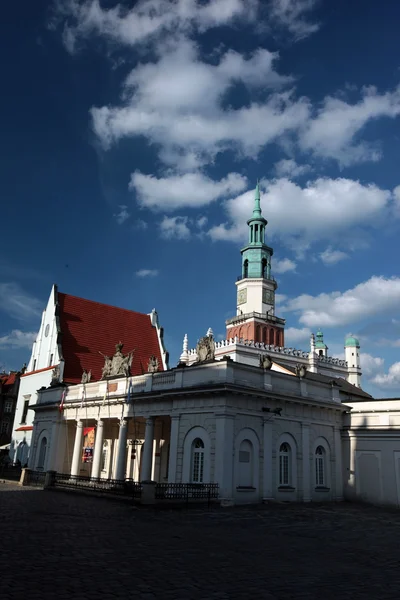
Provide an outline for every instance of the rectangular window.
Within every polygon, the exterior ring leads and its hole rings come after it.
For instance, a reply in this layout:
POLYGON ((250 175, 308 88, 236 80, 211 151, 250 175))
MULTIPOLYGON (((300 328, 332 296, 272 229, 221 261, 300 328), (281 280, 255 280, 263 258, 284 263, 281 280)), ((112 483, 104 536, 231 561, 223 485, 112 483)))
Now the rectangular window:
POLYGON ((51 354, 50 357, 48 366, 52 366, 53 362, 53 354, 51 354))
POLYGON ((33 364, 32 371, 35 371, 36 369, 36 361, 37 363, 36 359, 34 359, 33 364))
POLYGON ((282 485, 289 485, 290 481, 289 480, 289 456, 280 456, 279 468, 279 484, 282 485))
POLYGON ((250 463, 250 452, 248 451, 239 451, 239 462, 242 463, 250 463))
POLYGON ((26 422, 27 415, 30 398, 29 398, 24 401, 24 406, 22 415, 21 424, 25 424, 26 422))
POLYGON ((2 421, 1 426, 0 433, 8 433, 9 427, 9 421, 2 421))
POLYGON ((193 483, 202 483, 203 481, 204 458, 204 453, 202 452, 194 452, 193 461, 193 483))
POLYGON ((325 482, 324 481, 324 457, 322 456, 317 456, 316 459, 316 486, 324 486, 325 482))
POLYGON ((7 401, 5 404, 4 412, 9 413, 11 413, 13 409, 13 402, 11 401, 7 401))

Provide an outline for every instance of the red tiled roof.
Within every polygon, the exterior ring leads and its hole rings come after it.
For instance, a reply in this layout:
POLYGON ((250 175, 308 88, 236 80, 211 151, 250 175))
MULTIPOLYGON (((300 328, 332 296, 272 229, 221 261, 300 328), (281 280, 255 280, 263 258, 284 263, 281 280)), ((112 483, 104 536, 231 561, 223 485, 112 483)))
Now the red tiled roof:
POLYGON ((12 385, 15 383, 16 377, 16 373, 9 373, 11 374, 1 375, 0 376, 0 380, 3 385, 12 385))
POLYGON ((150 356, 155 355, 158 359, 160 371, 163 367, 160 347, 156 328, 152 326, 149 315, 128 310, 80 298, 62 293, 58 293, 60 327, 61 331, 61 344, 65 365, 63 378, 66 383, 80 383, 83 370, 92 371, 92 380, 100 380, 105 360, 102 355, 113 356, 116 344, 121 341, 124 345, 123 350, 124 355, 135 348, 131 369, 132 375, 137 375, 147 372, 147 367, 150 356))

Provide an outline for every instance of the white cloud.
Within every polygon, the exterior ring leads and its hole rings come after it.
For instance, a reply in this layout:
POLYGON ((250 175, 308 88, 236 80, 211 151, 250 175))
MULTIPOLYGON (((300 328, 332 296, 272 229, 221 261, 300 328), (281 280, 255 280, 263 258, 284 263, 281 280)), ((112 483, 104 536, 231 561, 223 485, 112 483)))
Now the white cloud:
POLYGON ((368 161, 378 161, 381 157, 380 149, 367 142, 354 143, 354 138, 368 122, 381 117, 394 118, 400 114, 400 86, 392 92, 379 94, 376 88, 371 86, 363 88, 361 98, 356 104, 350 104, 342 99, 329 96, 325 98, 323 104, 314 117, 307 122, 300 136, 300 145, 303 150, 307 150, 323 157, 336 159, 342 166, 347 166, 353 163, 368 161))
POLYGON ((299 314, 299 322, 307 326, 327 326, 331 327, 343 325, 357 321, 379 314, 388 313, 399 310, 400 302, 400 278, 394 277, 388 278, 373 276, 368 280, 344 292, 337 291, 328 293, 322 293, 317 296, 303 294, 293 299, 288 300, 280 310, 299 314))
POLYGON ((302 39, 316 32, 320 27, 319 23, 311 23, 306 17, 309 12, 313 10, 319 0, 271 0, 271 17, 277 24, 282 26, 288 30, 297 40, 302 39))
POLYGON ((287 346, 299 344, 305 344, 309 345, 311 333, 311 329, 306 327, 302 328, 289 327, 285 329, 285 345, 287 346))
POLYGON ((391 365, 387 373, 379 373, 371 379, 371 383, 375 384, 378 388, 387 389, 400 388, 400 362, 396 362, 391 365))
POLYGON ((368 379, 372 379, 382 372, 384 365, 384 359, 380 357, 375 357, 367 353, 361 352, 360 356, 361 368, 363 376, 368 379))
POLYGON ((123 224, 130 217, 130 213, 128 212, 127 207, 126 205, 120 205, 119 208, 120 209, 119 213, 115 214, 114 215, 118 224, 123 224))
POLYGON ((282 274, 287 272, 290 271, 294 271, 296 268, 296 263, 288 258, 283 258, 285 259, 279 260, 275 259, 273 262, 273 269, 272 269, 274 273, 282 274))
POLYGON ((55 22, 65 19, 63 36, 65 45, 72 54, 76 49, 77 43, 91 34, 95 33, 117 43, 132 46, 157 40, 169 33, 173 35, 177 32, 189 32, 193 27, 201 31, 227 24, 238 17, 242 20, 252 20, 256 14, 257 0, 215 0, 205 3, 194 0, 152 0, 137 2, 133 8, 127 9, 118 3, 114 8, 106 9, 101 8, 99 0, 58 0, 55 22))
POLYGON ((278 177, 287 177, 291 179, 295 178, 311 171, 312 167, 309 165, 298 165, 295 160, 291 159, 283 159, 274 164, 274 169, 278 177))
POLYGON ((40 316, 43 309, 42 303, 34 297, 28 294, 16 283, 0 283, 0 310, 6 313, 10 316, 21 321, 35 319, 40 316))
POLYGON ((137 219, 133 224, 133 227, 134 229, 145 230, 148 228, 148 223, 145 221, 141 219, 137 219))
POLYGON ((158 275, 159 273, 159 271, 155 269, 142 269, 137 271, 136 272, 136 276, 142 278, 154 277, 158 275))
POLYGON ((345 259, 348 258, 348 254, 344 252, 339 250, 335 250, 331 247, 329 247, 319 255, 323 263, 327 265, 332 265, 345 259))
POLYGON ((205 216, 201 216, 196 220, 196 224, 199 229, 203 229, 206 225, 208 221, 208 218, 205 216))
POLYGON ((12 331, 8 334, 0 337, 0 349, 20 349, 31 348, 34 341, 36 340, 37 332, 24 332, 17 329, 12 331))
POLYGON ((148 208, 170 211, 186 206, 196 207, 206 205, 223 196, 235 194, 244 189, 247 182, 245 177, 236 173, 230 173, 223 179, 217 182, 200 173, 189 173, 158 178, 154 176, 136 172, 131 175, 130 189, 135 191, 140 204, 148 208))
POLYGON ((189 239, 190 235, 190 230, 188 226, 189 221, 188 217, 184 216, 169 217, 165 216, 161 222, 160 225, 161 236, 165 239, 173 239, 173 238, 185 240, 189 239))
MULTIPOLYGON (((362 185, 359 181, 343 178, 320 178, 309 182, 303 187, 285 178, 262 182, 266 190, 262 195, 262 203, 265 215, 268 220, 267 235, 280 237, 283 243, 297 249, 306 247, 309 243, 324 240, 345 240, 345 231, 351 231, 352 244, 364 226, 379 227, 389 217, 391 210, 392 194, 390 190, 381 189, 373 184, 362 185)), ((251 190, 225 202, 225 208, 230 221, 211 228, 209 233, 213 240, 229 240, 246 239, 247 233, 246 222, 252 210, 255 192, 251 190)))

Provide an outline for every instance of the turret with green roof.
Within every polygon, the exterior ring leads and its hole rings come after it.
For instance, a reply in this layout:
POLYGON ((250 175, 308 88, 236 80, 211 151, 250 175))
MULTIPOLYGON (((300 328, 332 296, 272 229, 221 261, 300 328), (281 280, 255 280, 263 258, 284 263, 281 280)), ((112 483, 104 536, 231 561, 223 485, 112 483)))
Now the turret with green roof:
POLYGON ((265 229, 268 222, 262 215, 260 203, 260 195, 259 182, 257 181, 255 193, 254 204, 252 216, 247 222, 249 229, 249 235, 248 244, 241 250, 242 256, 242 278, 260 278, 271 279, 271 258, 273 254, 273 249, 265 244, 265 229))

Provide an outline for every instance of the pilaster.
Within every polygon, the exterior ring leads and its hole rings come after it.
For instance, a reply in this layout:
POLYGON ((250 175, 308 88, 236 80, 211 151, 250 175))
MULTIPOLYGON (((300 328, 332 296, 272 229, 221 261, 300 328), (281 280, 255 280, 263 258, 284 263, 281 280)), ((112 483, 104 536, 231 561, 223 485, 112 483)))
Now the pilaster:
POLYGON ((263 465, 263 500, 265 501, 273 499, 272 484, 272 451, 273 421, 271 417, 268 419, 264 419, 263 426, 263 454, 264 458, 263 465))
POLYGON ((310 427, 308 423, 302 423, 302 469, 303 491, 303 502, 311 502, 311 489, 310 472, 310 427))
POLYGON ((171 418, 170 443, 169 448, 168 480, 169 483, 176 483, 177 458, 178 446, 178 442, 180 419, 180 415, 172 415, 171 418))
POLYGON ((234 449, 233 445, 234 433, 234 424, 235 416, 227 414, 216 414, 216 438, 215 461, 215 482, 219 484, 219 495, 222 503, 233 503, 233 471, 234 449))
POLYGON ((76 430, 71 469, 71 476, 74 477, 79 476, 80 472, 80 467, 82 458, 81 456, 82 452, 83 432, 83 421, 78 419, 76 430))

